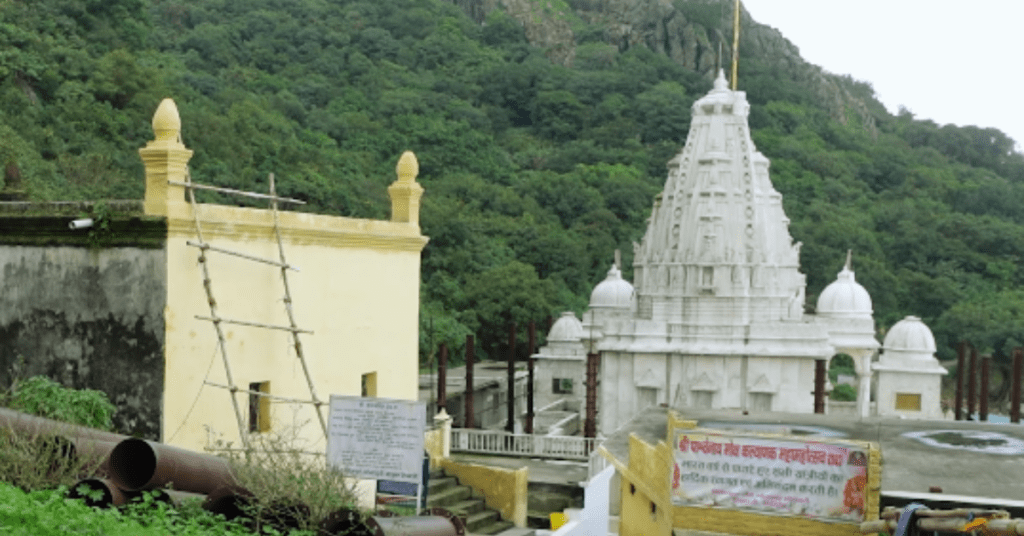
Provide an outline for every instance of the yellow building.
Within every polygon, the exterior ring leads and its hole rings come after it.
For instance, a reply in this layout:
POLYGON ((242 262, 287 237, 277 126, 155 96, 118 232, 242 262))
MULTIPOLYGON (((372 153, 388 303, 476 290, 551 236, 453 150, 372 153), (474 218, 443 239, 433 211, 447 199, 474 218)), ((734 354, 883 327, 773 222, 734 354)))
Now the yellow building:
MULTIPOLYGON (((161 440, 197 451, 219 442, 239 446, 245 433, 283 432, 301 439, 308 450, 323 452, 324 435, 312 405, 284 399, 311 400, 310 389, 290 331, 221 322, 225 348, 222 355, 213 322, 197 317, 211 317, 200 256, 199 236, 212 247, 206 250, 208 277, 218 317, 274 326, 290 326, 280 267, 216 251, 222 249, 264 259, 280 259, 272 210, 201 204, 193 206, 182 183, 188 181, 187 163, 193 153, 180 142, 181 122, 173 100, 164 99, 153 118, 155 139, 140 150, 146 171, 145 215, 166 218, 166 304, 164 310, 164 386, 161 440), (248 390, 267 392, 279 398, 254 397, 248 390), (231 383, 243 390, 232 394, 222 386, 231 383), (240 408, 236 415, 232 395, 240 408)), ((277 214, 283 253, 287 263, 299 268, 287 277, 296 326, 313 334, 300 333, 299 338, 317 398, 325 403, 331 394, 376 396, 414 401, 417 396, 420 253, 428 240, 421 234, 417 216, 422 189, 415 181, 418 169, 414 154, 406 152, 398 162, 398 179, 389 189, 392 205, 391 221, 377 221, 282 211, 277 214)))

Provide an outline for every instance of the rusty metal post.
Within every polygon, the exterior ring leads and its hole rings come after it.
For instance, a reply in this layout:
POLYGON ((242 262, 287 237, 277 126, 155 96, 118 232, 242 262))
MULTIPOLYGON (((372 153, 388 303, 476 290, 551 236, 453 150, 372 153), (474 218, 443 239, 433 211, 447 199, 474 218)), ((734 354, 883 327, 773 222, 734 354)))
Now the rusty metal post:
POLYGON ((464 395, 464 408, 465 412, 464 423, 464 427, 468 429, 474 428, 474 410, 473 406, 474 392, 473 378, 474 352, 474 339, 473 335, 466 335, 466 383, 464 395))
POLYGON ((825 403, 826 369, 826 360, 815 360, 815 366, 814 389, 814 414, 825 414, 825 403))
POLYGON ((440 346, 439 357, 437 396, 437 405, 436 412, 446 407, 447 366, 448 356, 448 349, 446 343, 442 342, 440 346))
POLYGON ((957 375, 956 382, 955 405, 954 412, 956 421, 963 420, 962 409, 963 411, 964 385, 964 380, 966 361, 966 347, 967 343, 962 341, 957 344, 957 375))
POLYGON ((516 334, 516 326, 515 322, 511 322, 509 326, 507 364, 507 413, 506 432, 515 433, 515 356, 516 334))
POLYGON ((988 422, 989 377, 991 356, 983 356, 981 360, 981 370, 979 400, 979 421, 988 422))
POLYGON ((969 359, 967 383, 967 420, 974 420, 976 395, 976 388, 977 364, 978 356, 976 348, 972 346, 969 359))
POLYGON ((1020 422, 1021 386, 1022 365, 1024 365, 1024 349, 1017 347, 1013 351, 1013 375, 1011 379, 1011 396, 1010 421, 1015 424, 1020 422))
POLYGON ((535 322, 531 321, 528 326, 528 348, 527 369, 528 373, 527 388, 527 405, 526 420, 524 428, 524 432, 532 435, 534 427, 534 368, 535 364, 533 356, 536 350, 536 337, 535 322))
POLYGON ((599 353, 588 353, 586 367, 586 409, 584 427, 584 433, 585 437, 592 438, 596 437, 597 387, 597 377, 600 355, 599 353))

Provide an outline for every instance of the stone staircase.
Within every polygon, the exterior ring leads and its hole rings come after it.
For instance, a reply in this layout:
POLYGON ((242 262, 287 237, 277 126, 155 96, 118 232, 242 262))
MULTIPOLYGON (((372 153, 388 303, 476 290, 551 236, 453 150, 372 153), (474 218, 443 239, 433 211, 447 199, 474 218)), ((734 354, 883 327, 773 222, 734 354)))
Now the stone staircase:
POLYGON ((483 535, 501 535, 512 530, 514 526, 512 522, 503 520, 498 512, 487 507, 482 496, 470 487, 461 485, 455 477, 449 476, 441 470, 435 470, 430 473, 427 506, 445 508, 465 520, 468 533, 483 535))

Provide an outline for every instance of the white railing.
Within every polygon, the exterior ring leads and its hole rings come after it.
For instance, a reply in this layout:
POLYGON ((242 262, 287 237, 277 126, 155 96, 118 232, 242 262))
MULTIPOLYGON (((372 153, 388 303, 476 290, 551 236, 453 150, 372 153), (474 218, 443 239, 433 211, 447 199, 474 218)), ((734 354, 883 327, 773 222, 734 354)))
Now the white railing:
POLYGON ((462 429, 452 428, 451 433, 451 451, 533 457, 579 460, 586 461, 596 445, 595 439, 571 436, 553 436, 518 434, 510 434, 506 432, 471 429, 462 429))

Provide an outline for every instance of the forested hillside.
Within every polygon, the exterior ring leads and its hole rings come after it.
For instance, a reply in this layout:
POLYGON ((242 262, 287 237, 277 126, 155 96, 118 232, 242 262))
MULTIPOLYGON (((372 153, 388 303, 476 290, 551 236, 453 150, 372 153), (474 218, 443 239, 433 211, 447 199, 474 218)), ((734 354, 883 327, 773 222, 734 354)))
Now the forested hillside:
MULTIPOLYGON (((711 80, 666 53, 638 43, 615 43, 591 12, 584 18, 566 4, 553 2, 574 36, 571 62, 552 62, 544 49, 530 45, 521 22, 499 10, 474 20, 456 5, 440 0, 0 0, 0 162, 9 178, 19 174, 31 200, 142 197, 142 171, 136 150, 151 138, 150 118, 161 97, 174 97, 182 116, 184 142, 195 151, 191 171, 196 180, 235 188, 264 189, 267 172, 276 173, 282 194, 307 200, 306 210, 357 217, 386 217, 387 191, 398 155, 408 148, 418 155, 425 190, 420 224, 431 239, 423 255, 422 337, 459 349, 466 333, 478 333, 484 352, 495 352, 508 318, 521 322, 585 307, 591 288, 603 278, 617 247, 624 253, 625 277, 631 278, 632 242, 641 238, 653 197, 665 183, 665 164, 681 146, 689 127, 690 105, 710 88, 711 80)), ((847 249, 853 249, 857 278, 871 293, 880 330, 909 314, 920 316, 934 329, 943 358, 953 355, 950 346, 963 337, 1002 358, 1024 339, 1024 272, 1019 267, 1024 244, 1024 160, 1005 134, 990 128, 940 126, 905 113, 892 117, 874 98, 870 84, 828 75, 814 81, 750 37, 741 41, 740 83, 752 105, 750 121, 757 148, 772 160, 771 179, 782 194, 794 238, 803 242, 802 270, 808 277, 809 304, 841 268, 847 249), (821 88, 825 82, 851 99, 837 101, 821 88)), ((721 17, 693 8, 717 3, 676 0, 675 5, 711 35, 731 35, 721 17)))

